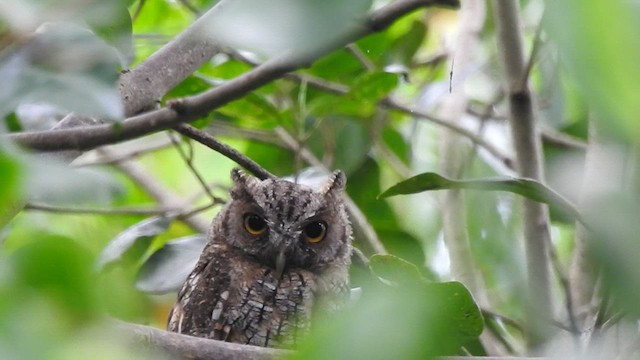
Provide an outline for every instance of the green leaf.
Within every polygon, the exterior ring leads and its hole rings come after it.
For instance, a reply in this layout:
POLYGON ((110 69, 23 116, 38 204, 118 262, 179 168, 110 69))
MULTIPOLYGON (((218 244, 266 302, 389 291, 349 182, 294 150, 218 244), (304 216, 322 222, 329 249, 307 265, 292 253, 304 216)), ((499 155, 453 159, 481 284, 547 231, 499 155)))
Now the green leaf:
POLYGON ((494 178, 467 180, 455 180, 449 179, 435 173, 427 172, 413 177, 403 181, 391 187, 378 196, 380 199, 398 195, 413 194, 431 190, 462 189, 490 191, 504 191, 514 193, 535 201, 547 204, 555 207, 576 219, 581 221, 581 217, 574 205, 559 194, 546 186, 532 179, 518 178, 494 178))
POLYGON ((357 78, 349 94, 352 99, 372 102, 376 102, 384 97, 395 88, 398 82, 397 76, 398 75, 384 72, 375 72, 371 73, 367 73, 357 78))
POLYGON ((136 282, 136 288, 147 293, 160 294, 178 291, 189 274, 193 269, 199 258, 202 251, 208 240, 207 236, 203 234, 197 234, 180 238, 167 243, 160 249, 147 259, 140 269, 136 282))
POLYGON ((243 127, 263 129, 271 129, 281 124, 283 118, 279 110, 265 97, 257 93, 253 92, 240 99, 231 102, 216 110, 216 112, 225 116, 233 119, 243 127))
POLYGON ((406 282, 415 283, 426 280, 424 279, 415 265, 394 255, 384 255, 376 254, 371 257, 369 264, 370 269, 374 275, 385 280, 398 284, 408 283, 406 282))
POLYGON ((130 227, 112 239, 100 253, 96 262, 96 266, 100 270, 113 263, 131 258, 134 261, 138 260, 148 249, 153 239, 167 230, 173 220, 172 217, 155 216, 140 222, 130 227))
POLYGON ((41 233, 38 240, 17 250, 9 259, 16 277, 17 287, 26 285, 35 290, 42 297, 54 302, 56 306, 62 308, 77 321, 83 322, 88 320, 88 316, 96 314, 98 310, 96 293, 93 283, 91 263, 92 255, 85 249, 72 240, 64 237, 41 233))
POLYGON ((390 287, 380 284, 363 287, 361 299, 356 305, 340 313, 323 315, 317 322, 307 340, 301 344, 300 349, 295 358, 306 359, 433 359, 437 356, 455 355, 459 353, 461 347, 472 339, 477 338, 483 329, 483 318, 469 291, 460 283, 456 282, 430 284, 418 283, 405 286, 390 287))
POLYGON ((164 98, 167 99, 182 97, 193 95, 197 94, 210 88, 212 86, 201 77, 190 75, 166 94, 164 98))
POLYGON ((5 154, 0 147, 0 184, 2 184, 0 187, 0 230, 21 210, 25 201, 22 197, 21 190, 19 186, 21 174, 21 168, 17 162, 5 154))
POLYGON ((18 132, 23 131, 23 129, 22 125, 15 112, 12 112, 6 116, 5 119, 6 129, 10 132, 18 132))
POLYGON ((410 65, 413 57, 422 44, 426 34, 426 29, 424 21, 420 20, 414 20, 411 24, 410 28, 401 36, 394 40, 387 54, 387 65, 399 65, 407 67, 410 65))
POLYGON ((640 87, 637 80, 640 76, 640 70, 637 65, 637 60, 640 56, 640 47, 637 40, 640 36, 640 27, 637 20, 638 10, 636 2, 621 1, 593 0, 588 1, 588 7, 582 0, 569 0, 565 1, 545 1, 546 8, 544 19, 545 30, 556 45, 566 70, 578 85, 593 113, 597 115, 592 117, 596 123, 600 123, 600 129, 634 142, 640 134, 640 124, 637 120, 637 115, 640 111, 640 103, 637 95, 640 91, 640 87))

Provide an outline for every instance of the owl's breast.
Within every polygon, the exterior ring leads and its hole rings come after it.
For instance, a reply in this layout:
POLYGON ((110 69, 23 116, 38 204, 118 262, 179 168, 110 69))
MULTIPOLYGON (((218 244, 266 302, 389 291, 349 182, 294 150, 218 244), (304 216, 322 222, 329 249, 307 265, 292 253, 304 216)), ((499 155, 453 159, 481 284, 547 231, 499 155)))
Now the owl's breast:
POLYGON ((231 283, 237 285, 233 294, 231 294, 227 303, 228 311, 228 317, 227 322, 229 333, 228 341, 251 344, 261 346, 266 346, 294 344, 308 330, 315 301, 316 283, 314 274, 308 271, 300 269, 293 269, 283 272, 281 278, 276 278, 272 269, 267 267, 249 266, 237 272, 232 270, 231 277, 231 283))

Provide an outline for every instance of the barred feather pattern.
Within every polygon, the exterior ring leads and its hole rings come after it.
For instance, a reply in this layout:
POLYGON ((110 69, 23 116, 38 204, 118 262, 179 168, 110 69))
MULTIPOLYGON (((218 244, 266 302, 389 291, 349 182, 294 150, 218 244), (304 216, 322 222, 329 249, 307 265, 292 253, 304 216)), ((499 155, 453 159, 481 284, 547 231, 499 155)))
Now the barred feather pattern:
POLYGON ((208 243, 194 269, 185 282, 169 317, 168 330, 194 336, 267 347, 293 347, 309 331, 313 315, 319 311, 337 311, 347 301, 349 290, 348 267, 350 263, 351 243, 351 228, 342 203, 342 192, 345 182, 343 173, 336 172, 318 191, 280 179, 261 181, 240 172, 235 172, 232 176, 236 185, 231 193, 232 199, 214 220, 208 243), (325 238, 316 244, 304 240, 303 228, 311 221, 321 221, 327 225, 325 238), (247 214, 258 214, 269 228, 260 236, 249 234, 244 230, 242 220, 247 214), (286 265, 281 273, 276 270, 278 254, 284 254, 286 265))

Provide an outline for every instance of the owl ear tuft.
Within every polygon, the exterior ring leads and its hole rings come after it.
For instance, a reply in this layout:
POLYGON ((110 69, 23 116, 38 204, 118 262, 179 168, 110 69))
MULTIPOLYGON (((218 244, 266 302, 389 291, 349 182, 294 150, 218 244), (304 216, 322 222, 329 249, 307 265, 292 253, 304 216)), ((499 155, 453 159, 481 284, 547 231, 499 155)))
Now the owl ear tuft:
POLYGON ((232 180, 235 185, 231 192, 232 197, 235 198, 239 197, 241 192, 246 192, 248 188, 261 181, 260 180, 246 173, 242 170, 238 168, 234 168, 231 172, 231 176, 232 180))
POLYGON ((327 194, 332 193, 340 192, 344 191, 346 184, 346 177, 344 173, 340 170, 333 171, 333 173, 325 183, 323 186, 323 193, 327 194))

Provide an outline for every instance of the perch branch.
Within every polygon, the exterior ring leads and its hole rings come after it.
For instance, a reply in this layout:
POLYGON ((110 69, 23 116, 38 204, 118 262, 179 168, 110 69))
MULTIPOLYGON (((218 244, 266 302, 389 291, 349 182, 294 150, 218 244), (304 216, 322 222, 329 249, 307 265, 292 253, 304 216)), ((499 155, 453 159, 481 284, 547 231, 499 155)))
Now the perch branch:
POLYGON ((131 340, 137 344, 142 344, 153 349, 157 349, 165 353, 181 358, 186 358, 194 360, 255 360, 284 358, 286 356, 292 354, 292 351, 244 345, 220 341, 201 338, 170 332, 147 326, 115 321, 116 326, 118 330, 130 335, 131 340))
MULTIPOLYGON (((118 320, 113 320, 114 327, 120 332, 127 335, 130 341, 137 345, 142 345, 148 348, 158 350, 177 357, 195 360, 249 360, 284 359, 296 353, 292 350, 274 349, 226 342, 196 337, 170 332, 147 326, 128 323, 118 320)), ((439 358, 443 360, 471 360, 475 359, 488 360, 543 360, 547 358, 503 357, 473 357, 451 356, 439 358)))

